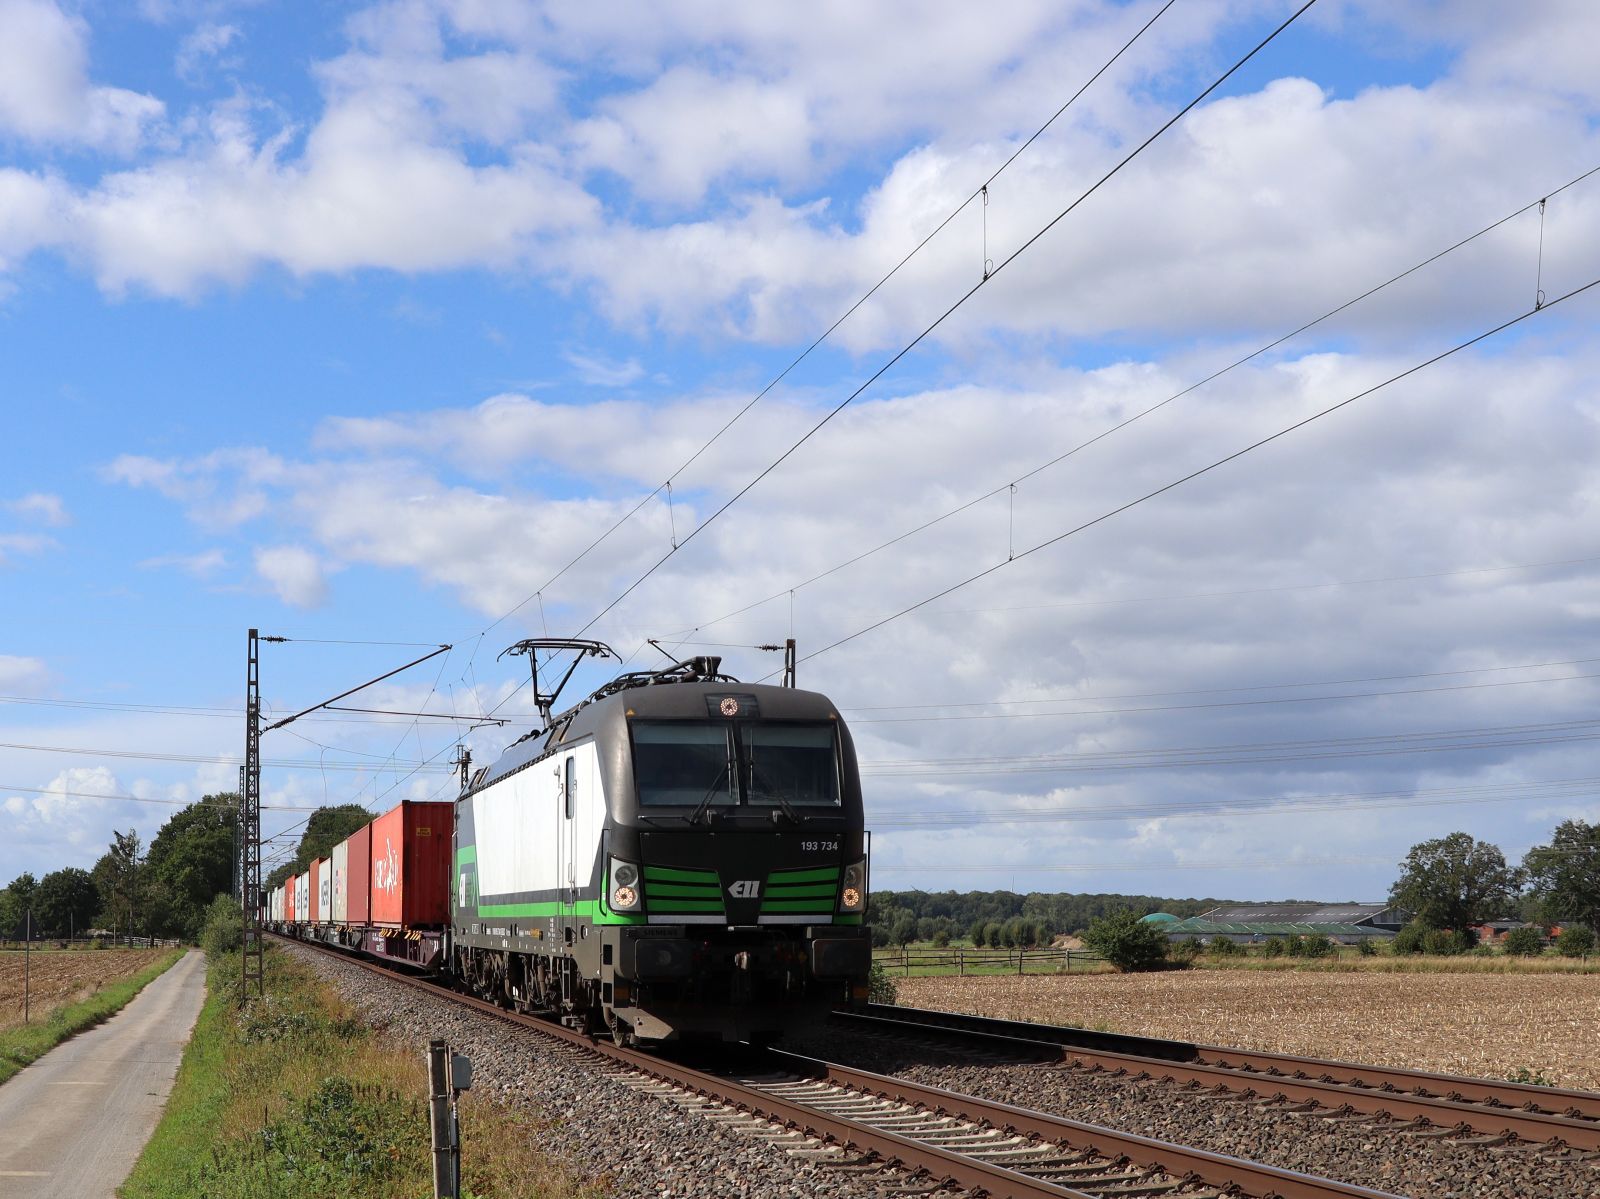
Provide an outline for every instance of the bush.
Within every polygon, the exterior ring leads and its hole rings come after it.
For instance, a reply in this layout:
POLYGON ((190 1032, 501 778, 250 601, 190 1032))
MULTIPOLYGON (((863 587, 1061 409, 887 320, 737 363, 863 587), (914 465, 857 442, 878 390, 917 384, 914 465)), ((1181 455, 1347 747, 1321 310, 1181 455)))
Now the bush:
POLYGON ((943 948, 948 946, 951 938, 948 930, 941 927, 934 934, 932 938, 932 942, 936 947, 943 948))
POLYGON ((242 943, 243 929, 242 911, 239 904, 229 895, 218 895, 207 908, 199 940, 200 946, 211 960, 215 961, 226 953, 237 950, 242 943))
POLYGON ((1288 944, 1283 938, 1275 937, 1269 937, 1263 946, 1263 955, 1268 958, 1275 958, 1284 956, 1289 950, 1288 944))
POLYGON ((1429 928, 1426 933, 1422 933, 1422 951, 1437 957, 1452 957, 1456 954, 1463 954, 1475 944, 1475 939, 1472 933, 1451 932, 1450 928, 1429 928))
POLYGON ((1378 952, 1378 948, 1373 937, 1369 936, 1364 936, 1356 942, 1357 951, 1360 956, 1367 957, 1375 956, 1378 952))
POLYGON ((1544 946, 1544 937, 1541 929, 1535 926, 1525 926, 1509 930, 1504 939, 1503 946, 1505 954, 1515 956, 1533 956, 1541 953, 1544 946))
POLYGON ((881 963, 873 962, 869 971, 869 1002, 879 1004, 895 1004, 897 1000, 897 989, 893 980, 889 978, 881 963))
POLYGON ((1187 965, 1192 965, 1200 956, 1205 948, 1201 939, 1196 936, 1190 936, 1184 940, 1168 947, 1174 961, 1187 965))
POLYGON ((997 949, 1002 948, 1004 931, 1002 926, 996 922, 991 922, 985 926, 985 941, 990 948, 997 949))
POLYGON ((1084 941, 1118 970, 1126 972, 1158 969, 1166 964, 1168 949, 1167 935, 1157 926, 1145 923, 1131 910, 1125 909, 1093 921, 1084 935, 1084 941))
POLYGON ((1567 957, 1581 957, 1595 950, 1595 934, 1589 926, 1575 924, 1565 928, 1556 940, 1556 948, 1561 955, 1567 957))
POLYGON ((1211 941, 1208 947, 1209 952, 1216 957, 1221 958, 1237 956, 1245 952, 1240 945, 1224 936, 1218 936, 1211 941))
POLYGON ((1338 950, 1335 944, 1328 936, 1320 934, 1314 934, 1298 939, 1299 956, 1316 959, 1334 956, 1338 950))
POLYGON ((1419 921, 1413 921, 1400 930, 1393 940, 1392 949, 1395 954, 1421 954, 1424 950, 1424 940, 1429 932, 1435 931, 1419 921))

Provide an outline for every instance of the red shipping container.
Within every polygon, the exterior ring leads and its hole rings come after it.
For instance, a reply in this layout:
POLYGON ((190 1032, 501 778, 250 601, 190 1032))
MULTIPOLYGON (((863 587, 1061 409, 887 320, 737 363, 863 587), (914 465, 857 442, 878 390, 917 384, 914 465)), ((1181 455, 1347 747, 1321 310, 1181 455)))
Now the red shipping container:
POLYGON ((347 885, 349 889, 347 903, 347 923, 354 926, 366 926, 370 920, 372 824, 361 828, 348 839, 347 885))
POLYGON ((375 925, 440 926, 449 923, 450 857, 453 838, 453 803, 407 801, 376 819, 371 826, 371 923, 375 925))
POLYGON ((297 876, 291 874, 287 879, 284 886, 285 905, 284 920, 288 922, 293 922, 297 919, 296 906, 296 888, 297 876))
POLYGON ((325 862, 321 860, 313 860, 310 865, 309 874, 309 891, 307 920, 312 923, 317 923, 320 917, 319 904, 319 884, 321 875, 325 869, 325 862))

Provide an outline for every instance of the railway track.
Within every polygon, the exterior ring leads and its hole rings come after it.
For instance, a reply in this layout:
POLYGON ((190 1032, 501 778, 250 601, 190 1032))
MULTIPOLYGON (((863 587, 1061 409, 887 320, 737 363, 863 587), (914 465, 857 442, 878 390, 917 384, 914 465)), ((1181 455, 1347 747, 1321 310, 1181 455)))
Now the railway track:
POLYGON ((1600 1160, 1600 1095, 1580 1091, 1236 1049, 1201 1044, 883 1005, 869 1005, 863 1012, 836 1012, 834 1020, 847 1026, 921 1039, 931 1038, 1134 1078, 1153 1078, 1247 1099, 1277 1099, 1312 1116, 1366 1118, 1392 1132, 1429 1139, 1455 1138, 1456 1143, 1493 1147, 1519 1142, 1549 1153, 1578 1152, 1585 1160, 1600 1160))
POLYGON ((883 1190, 914 1195, 955 1187, 1002 1199, 1104 1199, 1111 1196, 1157 1199, 1397 1199, 1387 1193, 1144 1137, 776 1050, 751 1051, 732 1063, 709 1070, 634 1049, 621 1048, 538 1017, 515 1013, 432 982, 306 942, 291 942, 454 1004, 587 1050, 606 1062, 613 1077, 711 1120, 774 1142, 791 1154, 813 1157, 821 1166, 844 1171, 877 1172, 892 1166, 902 1173, 879 1184, 883 1190))

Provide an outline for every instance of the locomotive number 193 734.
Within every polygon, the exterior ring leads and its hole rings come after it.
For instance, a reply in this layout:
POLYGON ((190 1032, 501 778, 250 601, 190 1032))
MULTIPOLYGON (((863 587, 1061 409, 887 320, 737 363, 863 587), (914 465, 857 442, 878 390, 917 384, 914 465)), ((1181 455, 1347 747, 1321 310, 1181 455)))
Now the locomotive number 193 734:
POLYGON ((838 852, 841 843, 836 839, 830 840, 807 840, 800 842, 803 852, 838 852))

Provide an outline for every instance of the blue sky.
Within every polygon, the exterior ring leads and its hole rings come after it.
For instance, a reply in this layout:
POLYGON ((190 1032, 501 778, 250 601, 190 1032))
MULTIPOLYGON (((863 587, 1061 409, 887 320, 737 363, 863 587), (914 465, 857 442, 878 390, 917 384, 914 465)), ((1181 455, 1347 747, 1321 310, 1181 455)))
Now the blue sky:
MULTIPOLYGON (((793 374, 597 551, 501 621, 666 478, 984 178, 1159 7, 1155 4, 825 5, 802 14, 710 3, 657 6, 648 18, 485 0, 326 6, 160 0, 131 5, 0 0, 0 390, 7 431, 0 508, 0 875, 91 864, 117 827, 152 833, 172 805, 233 784, 246 628, 328 641, 456 643, 459 649, 377 692, 371 706, 474 713, 503 701, 522 675, 498 650, 538 627, 574 632, 974 283, 984 254, 979 208, 971 206, 793 374)), ((1380 898, 1409 844, 1461 828, 1520 852, 1565 817, 1599 815, 1587 765, 1596 615, 1594 299, 1581 296, 1476 349, 806 664, 803 675, 856 719, 876 825, 877 884, 1380 898)), ((651 636, 720 649, 745 678, 771 668, 752 645, 794 633, 809 653, 1478 333, 1600 274, 1598 178, 1561 192, 1523 215, 1360 306, 1036 476, 1033 468, 1600 164, 1591 6, 1323 2, 1035 246, 594 629, 636 664, 651 636), (1005 495, 786 598, 708 627, 710 619, 791 587, 986 491, 1029 476, 1005 495)), ((1001 261, 1293 9, 1267 0, 1181 0, 990 188, 988 256, 1001 261)), ((269 830, 291 826, 311 804, 448 792, 449 722, 341 723, 269 745, 269 830)), ((263 672, 275 708, 312 701, 419 653, 400 645, 270 646, 263 672)), ((520 728, 465 733, 480 761, 520 728)))

